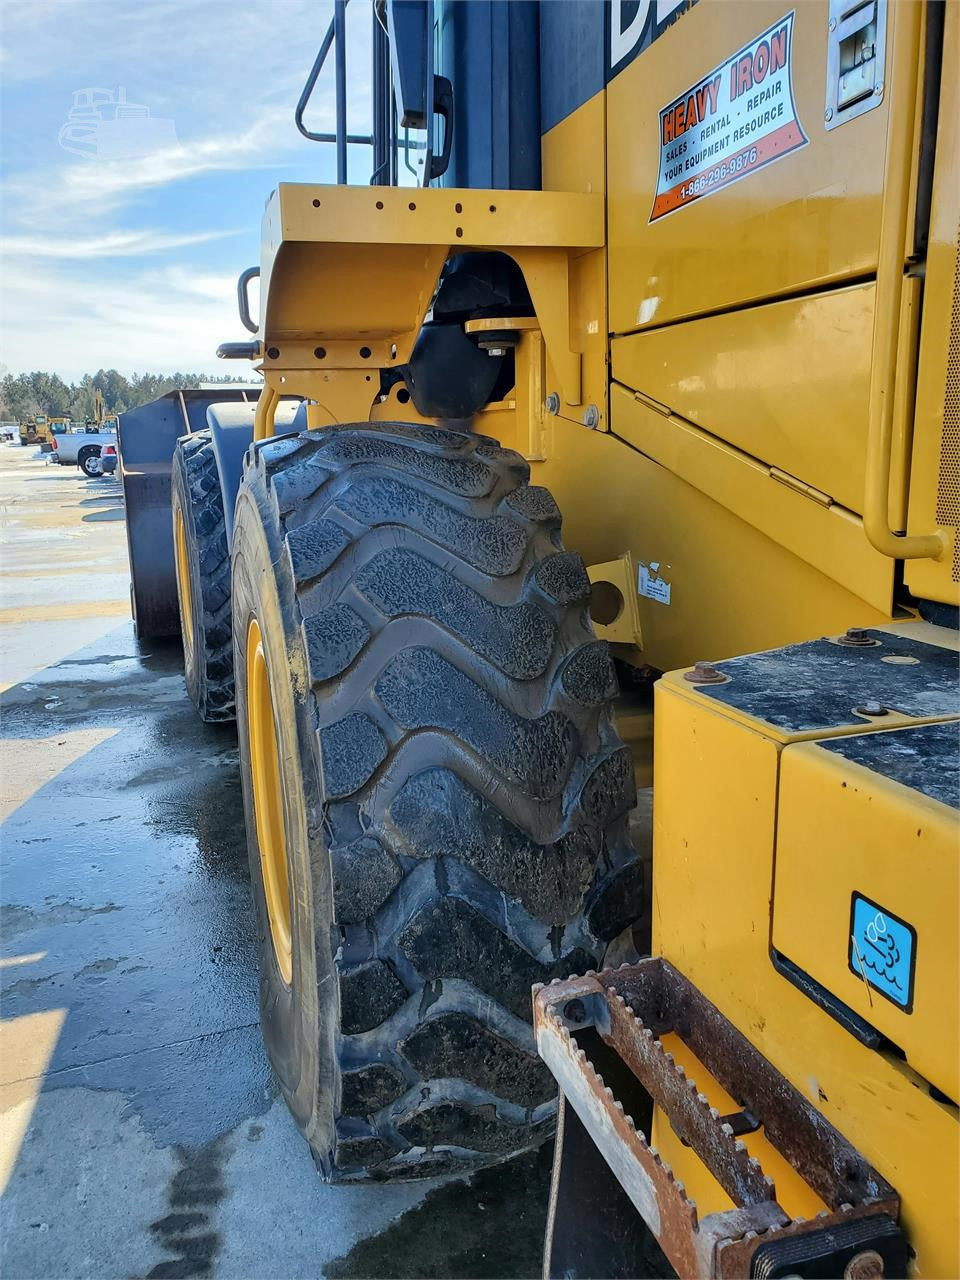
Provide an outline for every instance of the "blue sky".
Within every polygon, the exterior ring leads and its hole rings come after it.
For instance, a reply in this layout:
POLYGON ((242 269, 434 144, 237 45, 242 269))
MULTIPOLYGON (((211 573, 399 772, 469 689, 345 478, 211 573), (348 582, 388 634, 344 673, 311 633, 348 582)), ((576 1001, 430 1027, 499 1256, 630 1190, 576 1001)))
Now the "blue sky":
MULTIPOLYGON (((248 366, 221 364, 213 354, 219 341, 245 337, 236 314, 235 281, 240 270, 259 261, 260 222, 265 200, 278 181, 327 182, 335 180, 334 148, 305 141, 296 131, 292 112, 333 10, 324 0, 274 0, 266 6, 239 5, 233 0, 33 0, 27 4, 3 0, 0 10, 0 175, 3 179, 0 218, 0 373, 44 369, 70 379, 103 366, 130 372, 181 370, 242 373, 248 366), (84 157, 63 149, 58 138, 79 90, 101 88, 115 93, 122 85, 128 103, 148 107, 152 123, 129 119, 90 135, 97 153, 84 157)), ((356 0, 348 9, 349 130, 368 132, 370 115, 369 0, 356 0)), ((333 129, 332 58, 321 79, 307 123, 316 129, 333 129)), ((366 184, 371 173, 369 148, 353 148, 349 180, 366 184)))

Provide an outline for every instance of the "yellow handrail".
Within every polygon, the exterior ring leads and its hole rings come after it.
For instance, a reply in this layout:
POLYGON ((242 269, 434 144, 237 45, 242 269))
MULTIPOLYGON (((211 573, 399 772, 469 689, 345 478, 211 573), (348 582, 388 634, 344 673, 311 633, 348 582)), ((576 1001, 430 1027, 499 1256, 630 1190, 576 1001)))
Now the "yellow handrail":
POLYGON ((900 536, 890 528, 888 510, 893 441, 894 388, 898 354, 904 257, 911 192, 911 167, 909 163, 913 142, 915 102, 911 87, 915 70, 920 65, 922 5, 906 2, 889 6, 895 28, 887 35, 893 46, 888 75, 889 111, 876 290, 865 466, 864 527, 868 540, 880 553, 896 559, 940 558, 947 546, 946 538, 940 533, 900 536))
POLYGON ((255 413, 254 428, 254 440, 258 441, 268 438, 274 434, 275 411, 279 402, 279 392, 266 384, 260 394, 255 413))

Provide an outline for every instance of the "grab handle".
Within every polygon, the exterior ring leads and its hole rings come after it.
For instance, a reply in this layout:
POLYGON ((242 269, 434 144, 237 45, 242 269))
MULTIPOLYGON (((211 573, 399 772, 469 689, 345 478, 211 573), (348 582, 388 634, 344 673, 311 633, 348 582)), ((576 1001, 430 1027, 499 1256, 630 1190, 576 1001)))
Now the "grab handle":
POLYGON ((252 318, 250 313, 248 285, 251 279, 260 277, 260 269, 258 265, 246 269, 240 274, 237 285, 239 313, 242 325, 251 333, 257 333, 258 327, 252 318))
POLYGON ((910 165, 905 162, 912 146, 914 103, 908 88, 920 54, 921 5, 896 5, 892 63, 893 89, 890 99, 876 291, 866 447, 863 524, 867 539, 879 553, 895 559, 937 559, 946 551, 946 538, 939 532, 917 535, 899 535, 889 527, 889 493, 894 435, 894 386, 899 346, 904 247, 906 239, 910 198, 910 165))

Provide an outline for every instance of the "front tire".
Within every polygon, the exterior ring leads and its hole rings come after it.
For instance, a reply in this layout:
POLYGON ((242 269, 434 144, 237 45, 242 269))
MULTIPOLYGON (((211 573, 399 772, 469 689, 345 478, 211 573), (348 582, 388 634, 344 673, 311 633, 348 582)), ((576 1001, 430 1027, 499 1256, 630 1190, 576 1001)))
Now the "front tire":
POLYGON ((223 722, 235 719, 235 706, 230 589, 230 559, 225 526, 222 492, 213 441, 209 432, 198 432, 179 439, 173 461, 171 488, 174 553, 184 658, 184 674, 187 693, 204 722, 223 722))
POLYGON ((553 1131, 556 1086, 536 1054, 530 1023, 530 986, 598 965, 608 944, 639 912, 642 873, 626 830, 635 795, 631 757, 613 729, 610 706, 617 685, 606 645, 593 638, 587 610, 589 585, 581 559, 561 550, 559 512, 546 490, 529 486, 526 462, 486 438, 396 422, 323 429, 253 447, 238 500, 233 549, 233 605, 237 704, 246 822, 261 949, 261 1021, 268 1053, 285 1097, 327 1179, 406 1177, 477 1168, 538 1145, 553 1131), (250 731, 251 642, 262 646, 270 691, 279 795, 264 790, 263 731, 250 731), (268 903, 277 900, 270 854, 259 839, 277 809, 282 815, 288 893, 290 956, 279 953, 268 903))

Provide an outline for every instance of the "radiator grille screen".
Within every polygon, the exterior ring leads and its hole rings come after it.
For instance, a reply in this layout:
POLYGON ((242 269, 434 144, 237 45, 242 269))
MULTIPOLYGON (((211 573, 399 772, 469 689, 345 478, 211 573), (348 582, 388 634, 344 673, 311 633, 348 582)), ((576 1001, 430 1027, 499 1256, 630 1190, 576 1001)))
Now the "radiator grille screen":
MULTIPOLYGON (((949 349, 945 390, 936 517, 940 524, 957 530, 960 525, 960 251, 957 253, 952 303, 949 349)), ((952 575, 953 581, 960 582, 960 534, 954 540, 952 575)))

